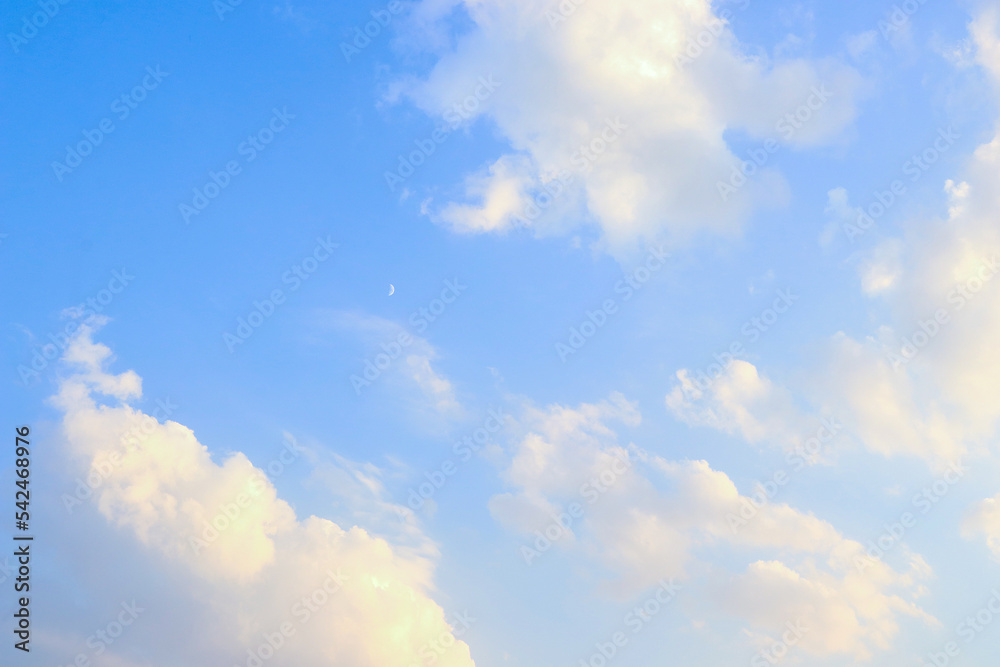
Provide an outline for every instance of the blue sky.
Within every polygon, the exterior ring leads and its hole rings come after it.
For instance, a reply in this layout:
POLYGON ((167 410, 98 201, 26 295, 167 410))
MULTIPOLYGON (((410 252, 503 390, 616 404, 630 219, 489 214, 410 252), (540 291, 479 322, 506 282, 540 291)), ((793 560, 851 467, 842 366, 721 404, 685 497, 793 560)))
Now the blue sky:
POLYGON ((606 664, 988 665, 998 646, 997 628, 961 629, 1000 585, 996 443, 999 295, 990 279, 997 235, 996 127, 1000 28, 996 3, 653 2, 418 1, 380 4, 219 2, 58 4, 11 2, 4 7, 2 181, 3 362, 8 423, 32 428, 36 594, 30 658, 5 645, 16 664, 175 665, 242 664, 286 621, 298 629, 265 665, 594 665, 617 631, 628 637, 606 664), (272 462, 279 460, 237 520, 197 554, 189 541, 272 462), (66 502, 146 414, 158 421, 81 503, 66 502), (301 627, 290 606, 340 566, 350 577, 301 627), (87 640, 134 599, 145 610, 100 656, 87 640), (576 502, 585 511, 529 564, 524 549, 576 502), (662 580, 681 587, 634 634, 626 614, 655 597, 662 580), (739 530, 731 522, 758 487, 782 472, 789 476, 739 530), (865 560, 869 546, 908 511, 915 521, 879 560, 865 560), (453 445, 487 427, 490 409, 505 417, 468 461, 453 445), (839 425, 809 462, 794 463, 822 423, 839 425), (852 225, 880 199, 891 204, 862 235, 852 225), (408 499, 439 473, 447 480, 417 509, 408 499), (579 486, 604 474, 615 479, 592 503, 579 486), (416 152, 420 164, 390 189, 386 177, 416 152), (255 311, 267 314, 245 339, 231 339, 255 311), (695 380, 736 343, 709 384, 695 380), (972 280, 983 286, 959 300, 953 291, 972 280), (899 361, 922 324, 927 336, 899 361), (932 510, 912 499, 931 487, 932 510), (794 132, 778 122, 799 113, 794 132), (98 317, 76 306, 99 302, 98 317))

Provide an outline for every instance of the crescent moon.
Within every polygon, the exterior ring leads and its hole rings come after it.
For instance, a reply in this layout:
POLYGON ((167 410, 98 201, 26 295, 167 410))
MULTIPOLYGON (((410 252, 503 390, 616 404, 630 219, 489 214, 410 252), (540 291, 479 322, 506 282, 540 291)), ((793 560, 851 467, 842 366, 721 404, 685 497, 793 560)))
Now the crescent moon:
POLYGON ((394 294, 394 285, 390 284, 390 290, 388 294, 390 296, 394 294))

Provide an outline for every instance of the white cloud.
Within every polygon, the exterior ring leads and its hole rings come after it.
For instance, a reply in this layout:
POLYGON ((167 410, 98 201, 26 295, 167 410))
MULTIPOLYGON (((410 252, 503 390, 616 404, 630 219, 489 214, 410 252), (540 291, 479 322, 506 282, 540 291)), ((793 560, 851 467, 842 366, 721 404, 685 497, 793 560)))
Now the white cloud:
MULTIPOLYGON (((913 603, 885 592, 883 587, 908 586, 911 577, 902 575, 883 582, 874 581, 863 574, 852 572, 833 574, 806 567, 797 571, 778 561, 759 561, 750 565, 745 572, 734 577, 730 588, 723 596, 730 609, 755 622, 759 627, 784 631, 785 623, 800 624, 804 634, 796 647, 814 656, 848 655, 857 660, 870 660, 876 651, 889 649, 899 629, 898 617, 914 616, 933 626, 939 624, 913 603)), ((926 565, 920 560, 913 563, 914 572, 926 572, 926 565)), ((763 646, 771 646, 779 637, 764 637, 763 646)))
POLYGON ((821 233, 820 244, 825 247, 829 246, 840 236, 843 225, 855 222, 859 209, 850 205, 846 188, 838 187, 827 192, 827 204, 823 212, 828 220, 821 233))
POLYGON ((675 374, 679 381, 667 396, 666 403, 669 410, 679 419, 692 426, 706 426, 731 434, 738 434, 750 443, 769 442, 784 447, 796 445, 806 432, 806 422, 795 407, 788 391, 760 375, 753 364, 738 359, 731 362, 717 378, 694 376, 685 368, 675 374))
POLYGON ((447 415, 459 414, 461 409, 455 397, 453 387, 450 381, 439 374, 431 365, 431 361, 434 355, 426 351, 422 353, 415 353, 406 355, 406 372, 408 376, 422 392, 428 405, 440 414, 447 415))
POLYGON ((440 211, 440 218, 458 232, 488 232, 508 229, 511 217, 520 214, 533 179, 529 162, 522 157, 505 155, 490 166, 487 173, 468 176, 465 192, 482 203, 476 205, 449 203, 440 211))
MULTIPOLYGON (((911 453, 939 464, 954 461, 969 452, 982 452, 989 446, 1000 418, 1000 387, 994 379, 1000 374, 1000 350, 995 343, 1000 326, 1000 280, 994 279, 1000 269, 1000 233, 995 216, 1000 207, 1000 138, 999 134, 976 150, 964 169, 964 180, 946 180, 947 216, 943 219, 917 219, 906 224, 901 238, 891 238, 877 246, 861 266, 863 291, 883 295, 889 317, 862 341, 840 332, 832 337, 825 348, 826 361, 815 375, 809 393, 815 402, 840 415, 867 447, 886 455, 911 453)), ((997 10, 989 10, 970 22, 970 31, 978 62, 997 84, 1000 80, 997 10)))
MULTIPOLYGON (((577 8, 564 20, 549 24, 559 6, 546 0, 431 2, 417 4, 415 26, 441 25, 456 7, 467 12, 474 26, 455 38, 454 48, 443 48, 441 40, 432 40, 441 57, 424 81, 408 81, 396 86, 431 115, 440 115, 475 90, 479 77, 493 76, 501 85, 474 113, 491 119, 512 148, 484 172, 469 179, 466 193, 472 202, 437 205, 441 220, 460 231, 504 231, 555 175, 568 170, 574 180, 565 201, 582 201, 585 207, 570 214, 574 220, 593 219, 602 241, 614 252, 627 252, 641 240, 683 239, 702 230, 732 234, 755 207, 782 203, 787 196, 783 178, 766 165, 724 202, 716 184, 728 181, 735 167, 748 156, 733 154, 723 137, 724 131, 739 131, 760 142, 770 137, 787 146, 806 147, 831 142, 853 119, 863 80, 855 71, 834 61, 748 56, 707 0, 562 3, 577 8), (691 38, 709 42, 703 53, 684 62, 691 38), (779 124, 786 115, 799 111, 808 121, 779 124), (831 92, 811 99, 815 109, 800 110, 820 88, 831 92)), ((551 211, 530 222, 539 234, 565 229, 565 210, 554 216, 551 211)))
POLYGON ((1000 561, 1000 493, 995 496, 984 500, 970 508, 962 524, 962 533, 964 537, 970 538, 980 535, 985 537, 987 545, 995 557, 1000 561))
MULTIPOLYGON (((695 401, 682 388, 691 383, 686 376, 668 398, 668 405, 686 422, 712 426, 754 442, 776 430, 765 425, 794 423, 793 412, 780 408, 790 400, 774 398, 790 395, 803 398, 823 414, 835 415, 845 423, 846 431, 865 447, 884 456, 910 455, 922 458, 940 469, 969 455, 979 455, 992 448, 1000 418, 1000 348, 995 344, 1000 325, 1000 232, 995 216, 1000 209, 1000 134, 976 148, 964 169, 964 178, 944 181, 948 212, 944 219, 923 216, 902 226, 902 236, 884 240, 864 256, 859 267, 863 293, 879 296, 879 323, 867 337, 837 332, 812 349, 816 352, 800 386, 777 389, 748 372, 739 383, 731 374, 695 401)), ((969 24, 977 60, 997 85, 1000 81, 998 12, 991 9, 969 24)), ((827 213, 832 219, 823 239, 832 240, 831 227, 856 215, 842 187, 829 191, 827 213)))
POLYGON ((944 412, 932 402, 926 402, 905 372, 893 368, 885 347, 872 340, 857 341, 841 332, 830 339, 823 351, 827 362, 812 379, 811 393, 828 411, 840 415, 851 433, 870 450, 888 457, 896 455, 916 455, 938 466, 944 466, 961 458, 967 450, 961 438, 951 427, 944 412))
POLYGON ((970 32, 976 47, 976 62, 989 71, 995 81, 1000 81, 1000 12, 994 7, 988 7, 975 18, 970 24, 970 32))
POLYGON ((852 57, 856 60, 863 58, 873 50, 879 39, 879 33, 874 30, 869 30, 864 32, 849 36, 847 39, 847 48, 852 57))
MULTIPOLYGON (((425 549, 397 545, 376 537, 357 525, 346 529, 316 515, 300 520, 266 477, 239 450, 216 462, 190 429, 176 422, 154 423, 128 404, 142 393, 138 376, 132 371, 114 375, 104 370, 112 355, 106 346, 91 342, 91 330, 85 326, 66 352, 65 363, 74 371, 63 380, 54 403, 64 412, 63 429, 73 460, 84 460, 92 471, 106 471, 94 494, 101 516, 145 546, 141 556, 152 578, 165 559, 180 571, 180 584, 194 605, 209 605, 214 626, 199 629, 230 662, 245 663, 248 650, 255 650, 286 623, 294 630, 267 665, 337 665, 352 666, 422 664, 428 642, 454 638, 441 608, 432 600, 434 562, 425 549), (119 435, 144 422, 147 435, 121 456, 119 435), (307 614, 300 600, 314 594, 313 607, 307 614), (107 472, 106 461, 120 461, 107 472), (344 578, 338 585, 329 573, 344 578)), ((467 646, 460 640, 438 656, 437 664, 453 667, 473 665, 467 646)), ((184 636, 182 628, 166 629, 168 636, 184 636)), ((379 485, 368 483, 368 492, 378 498, 379 485)), ((355 479, 364 484, 366 478, 355 468, 355 479)), ((159 664, 176 662, 169 656, 163 656, 159 664)))
POLYGON ((863 263, 860 269, 862 290, 869 295, 876 295, 892 289, 898 282, 902 272, 901 265, 902 244, 897 239, 890 239, 880 244, 863 263))
MULTIPOLYGON (((899 616, 915 617, 928 624, 937 623, 914 603, 930 570, 919 556, 910 556, 907 571, 900 572, 883 563, 866 560, 860 543, 846 538, 825 521, 784 504, 764 503, 745 523, 739 519, 750 501, 724 473, 713 469, 706 461, 671 461, 631 445, 623 446, 606 422, 612 420, 634 426, 641 420, 635 405, 614 394, 608 401, 573 409, 555 405, 546 410, 527 409, 521 420, 523 435, 517 440, 503 475, 513 490, 494 497, 490 507, 496 517, 511 529, 524 535, 525 544, 537 550, 537 534, 572 512, 574 501, 584 507, 568 534, 554 539, 552 548, 595 560, 619 577, 608 588, 616 594, 630 595, 672 576, 716 599, 715 619, 738 616, 749 633, 757 638, 781 631, 786 621, 802 620, 811 631, 800 642, 801 651, 818 656, 844 655, 863 660, 886 647, 899 630, 899 616), (732 572, 716 563, 737 561, 744 558, 745 570, 732 572)), ((544 549, 535 554, 522 550, 526 560, 549 557, 544 549)))
MULTIPOLYGON (((732 361, 718 378, 695 376, 685 368, 677 372, 678 382, 666 397, 667 408, 678 419, 690 425, 712 428, 741 438, 750 444, 765 443, 787 450, 800 448, 816 434, 823 418, 836 420, 838 436, 842 431, 871 450, 885 456, 916 455, 942 468, 961 459, 968 452, 961 424, 950 421, 948 414, 932 402, 926 402, 905 372, 893 368, 888 346, 871 339, 859 342, 839 331, 816 350, 819 367, 812 367, 805 382, 794 389, 800 394, 804 394, 815 407, 816 416, 810 417, 797 406, 793 392, 761 375, 754 365, 742 360, 732 361)), ((833 451, 828 451, 819 458, 829 459, 833 451)))

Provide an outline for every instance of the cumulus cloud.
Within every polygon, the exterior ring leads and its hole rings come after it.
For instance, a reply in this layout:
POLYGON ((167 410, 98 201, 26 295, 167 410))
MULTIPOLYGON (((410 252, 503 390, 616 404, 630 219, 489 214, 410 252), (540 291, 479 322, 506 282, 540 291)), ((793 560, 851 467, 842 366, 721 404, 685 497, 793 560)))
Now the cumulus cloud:
MULTIPOLYGON (((685 368, 677 372, 677 382, 666 397, 667 408, 676 418, 690 425, 711 428, 739 437, 751 444, 765 443, 787 450, 801 450, 818 433, 824 444, 835 435, 845 434, 870 450, 886 457, 905 455, 923 457, 936 468, 944 468, 962 458, 969 451, 965 441, 966 429, 932 401, 927 401, 904 370, 894 364, 889 346, 872 339, 857 341, 840 331, 818 347, 818 364, 804 382, 793 388, 815 406, 815 415, 807 414, 795 403, 793 390, 762 376, 756 366, 743 360, 732 361, 717 378, 693 374, 685 368)), ((891 334, 883 329, 880 335, 891 338, 891 334)))
MULTIPOLYGON (((141 545, 140 555, 153 578, 158 567, 167 562, 179 571, 180 592, 198 604, 210 606, 213 627, 202 628, 202 635, 212 638, 227 664, 246 664, 252 653, 266 653, 268 665, 328 665, 362 666, 423 664, 430 645, 450 647, 437 653, 437 664, 453 667, 473 665, 467 645, 456 640, 441 608, 432 600, 434 559, 425 539, 420 547, 402 546, 372 535, 363 526, 344 527, 318 516, 299 518, 266 476, 239 450, 213 461, 212 452, 186 427, 172 420, 161 424, 130 405, 141 396, 141 381, 134 372, 110 373, 110 348, 92 341, 92 331, 86 325, 68 348, 63 361, 71 372, 62 381, 53 403, 63 412, 62 427, 73 461, 79 461, 102 480, 94 492, 97 508, 108 524, 124 532, 141 545), (119 436, 137 429, 145 434, 123 452, 119 436)), ((370 469, 366 472, 340 461, 376 498, 381 493, 370 469)), ((160 663, 176 662, 167 654, 160 663)))
POLYGON ((717 377, 693 374, 685 368, 675 373, 678 381, 666 398, 667 408, 679 419, 690 425, 710 427, 731 434, 738 434, 750 443, 768 442, 784 447, 797 444, 806 431, 806 421, 794 405, 790 392, 759 374, 755 365, 737 358, 727 365, 717 377))
MULTIPOLYGON (((861 341, 841 332, 831 338, 827 347, 829 362, 810 390, 816 401, 843 412, 845 421, 853 421, 860 440, 883 454, 910 453, 935 461, 953 461, 969 452, 987 449, 1000 417, 1000 388, 994 380, 1000 372, 1000 350, 995 343, 995 332, 1000 330, 1000 280, 994 280, 1000 270, 1000 231, 995 222, 1000 203, 1000 135, 977 148, 965 167, 964 180, 946 180, 947 214, 944 219, 917 220, 907 224, 901 237, 887 240, 870 252, 863 266, 863 290, 884 295, 890 317, 861 341)), ((978 61, 996 84, 1000 79, 997 11, 988 11, 969 23, 978 61)))
POLYGON ((723 134, 734 131, 758 143, 773 139, 774 150, 814 146, 836 140, 853 119, 864 82, 854 70, 833 60, 749 55, 708 0, 563 3, 559 5, 543 0, 424 1, 415 7, 414 29, 439 36, 456 11, 467 13, 472 27, 455 37, 451 47, 439 39, 431 40, 439 58, 424 80, 400 82, 391 96, 406 95, 430 115, 441 116, 476 92, 482 77, 495 77, 499 89, 467 106, 472 117, 489 117, 511 148, 466 182, 467 201, 439 203, 428 208, 440 221, 461 232, 499 232, 522 224, 543 235, 565 230, 567 216, 592 223, 601 241, 614 252, 625 252, 641 241, 684 239, 702 230, 732 234, 756 207, 783 203, 787 195, 783 178, 765 163, 733 192, 720 193, 720 183, 730 184, 732 175, 749 156, 733 152, 723 134), (560 6, 576 8, 564 16, 560 6))
POLYGON ((621 444, 609 421, 635 426, 641 418, 635 405, 616 393, 603 402, 572 407, 527 408, 519 423, 523 433, 514 444, 503 477, 513 489, 492 498, 491 509, 498 520, 523 536, 522 557, 531 564, 552 550, 594 559, 618 578, 608 586, 610 592, 628 596, 671 576, 707 592, 717 601, 714 618, 739 617, 750 635, 759 639, 782 630, 785 622, 801 621, 810 630, 799 644, 802 651, 817 656, 845 655, 862 660, 887 647, 899 629, 900 617, 912 617, 930 625, 937 622, 914 603, 929 568, 919 556, 910 555, 905 572, 866 557, 863 545, 840 534, 830 523, 779 502, 754 504, 724 473, 699 460, 671 461, 630 444, 621 444), (744 570, 730 571, 717 562, 745 562, 744 570), (554 528, 569 518, 569 530, 554 528))
MULTIPOLYGON (((943 184, 947 213, 943 218, 926 215, 907 223, 899 236, 886 238, 869 250, 860 251, 860 288, 866 295, 880 297, 877 323, 868 335, 856 336, 839 330, 816 346, 804 381, 793 387, 776 388, 735 363, 727 376, 702 395, 682 370, 679 385, 668 397, 668 406, 682 420, 732 433, 754 442, 794 420, 794 412, 783 408, 791 394, 813 405, 820 414, 836 415, 845 425, 845 431, 869 450, 884 456, 917 456, 940 470, 966 457, 990 451, 1000 419, 1000 348, 995 343, 1000 324, 1000 232, 995 216, 1000 207, 1000 137, 999 133, 977 148, 966 163, 962 180, 948 179, 943 184)), ((972 20, 969 27, 975 58, 995 84, 1000 83, 998 11, 990 10, 972 20)), ((834 226, 852 220, 856 213, 843 189, 830 190, 827 211, 834 226)))

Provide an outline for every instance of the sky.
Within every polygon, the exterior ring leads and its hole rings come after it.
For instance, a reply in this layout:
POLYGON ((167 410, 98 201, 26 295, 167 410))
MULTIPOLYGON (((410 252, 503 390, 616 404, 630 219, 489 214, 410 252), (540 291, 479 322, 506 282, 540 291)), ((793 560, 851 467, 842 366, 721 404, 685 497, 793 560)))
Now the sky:
POLYGON ((16 501, 19 433, 28 433, 29 526, 3 520, 0 576, 4 665, 445 667, 717 665, 994 665, 1000 645, 1000 383, 1000 225, 1000 3, 921 1, 863 3, 675 0, 422 0, 361 3, 213 0, 177 3, 14 0, 0 8, 5 45, 0 47, 0 247, 3 401, 9 448, 0 461, 6 503, 16 501), (14 536, 32 536, 28 604, 20 601, 14 536), (30 610, 30 653, 13 631, 21 608, 30 610))

